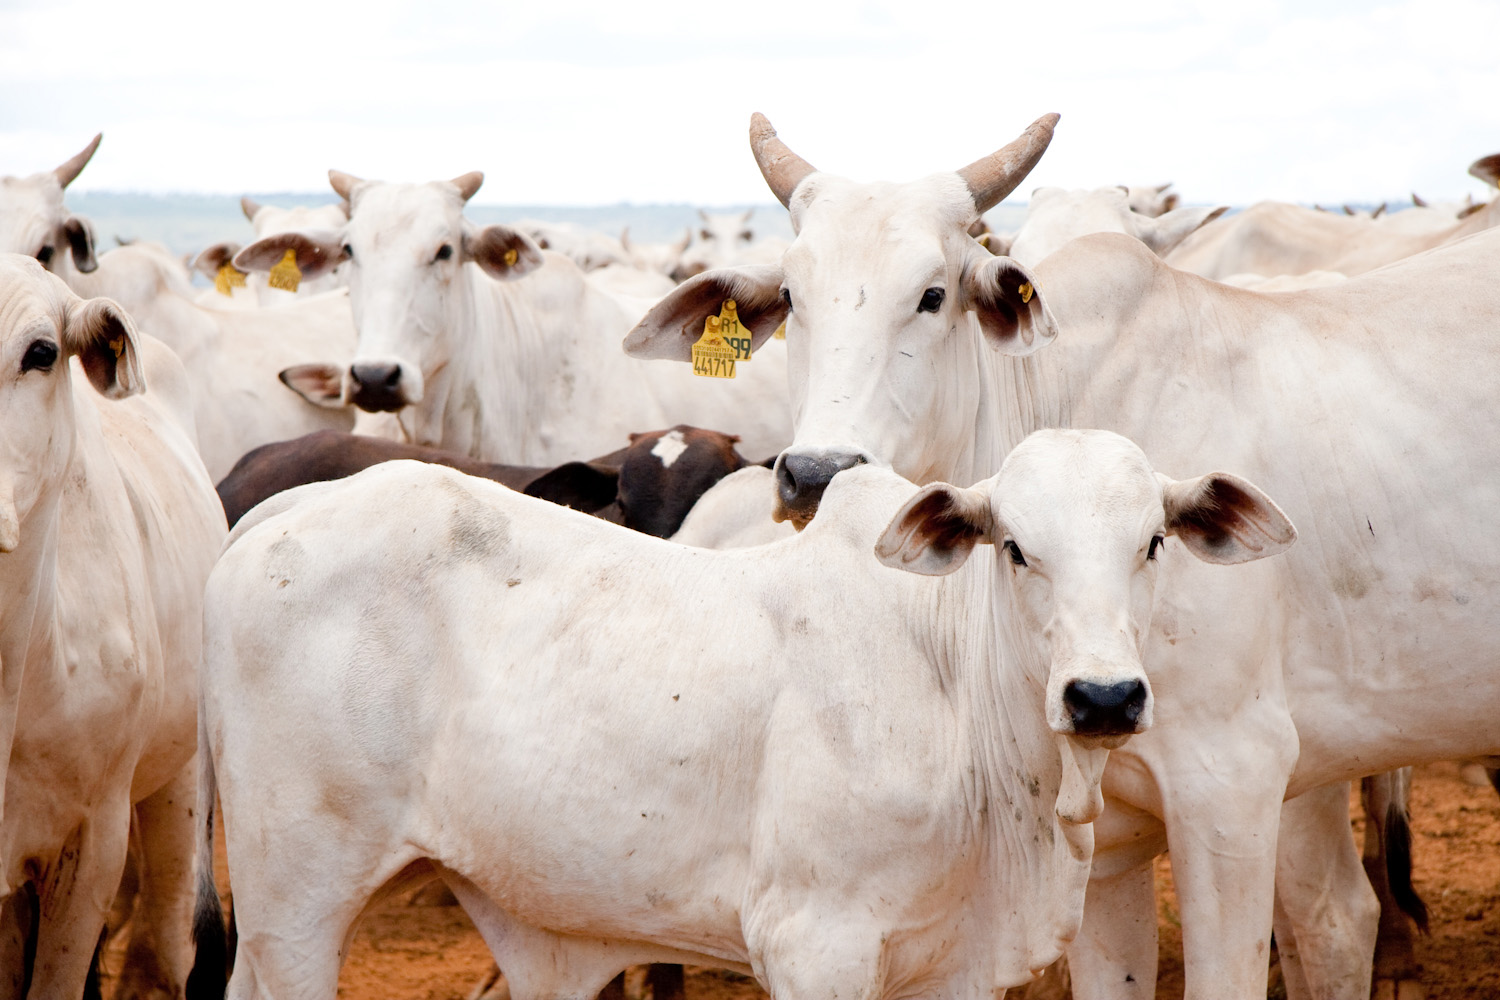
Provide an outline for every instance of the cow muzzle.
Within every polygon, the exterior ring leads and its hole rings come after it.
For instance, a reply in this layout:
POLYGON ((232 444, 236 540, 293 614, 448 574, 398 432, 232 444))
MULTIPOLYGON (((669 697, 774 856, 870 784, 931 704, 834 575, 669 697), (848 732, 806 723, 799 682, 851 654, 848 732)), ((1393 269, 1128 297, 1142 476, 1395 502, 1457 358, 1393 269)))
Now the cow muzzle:
POLYGON ((1067 682, 1062 691, 1063 728, 1054 727, 1057 731, 1081 737, 1098 738, 1125 737, 1145 731, 1150 723, 1150 689, 1142 677, 1130 677, 1122 680, 1108 681, 1077 679, 1067 682))
POLYGON ((825 490, 835 475, 843 470, 868 463, 868 456, 852 452, 840 452, 812 455, 787 451, 778 456, 774 469, 777 486, 777 501, 774 516, 777 521, 791 520, 804 524, 813 519, 825 490))
POLYGON ((403 366, 396 362, 357 362, 349 368, 349 401, 361 409, 370 412, 395 412, 415 401, 407 398, 403 366))

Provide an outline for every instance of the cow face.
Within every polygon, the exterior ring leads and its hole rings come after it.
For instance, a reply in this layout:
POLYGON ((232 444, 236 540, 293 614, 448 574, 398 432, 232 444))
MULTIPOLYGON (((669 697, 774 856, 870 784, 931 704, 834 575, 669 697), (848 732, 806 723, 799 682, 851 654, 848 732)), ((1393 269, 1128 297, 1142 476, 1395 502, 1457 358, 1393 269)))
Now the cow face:
POLYGON ((22 541, 22 526, 45 499, 56 497, 72 451, 74 413, 69 359, 76 355, 88 379, 105 397, 122 398, 142 389, 143 380, 136 354, 134 324, 125 312, 109 299, 81 299, 28 255, 0 254, 0 373, 0 424, 6 431, 0 438, 0 553, 11 553, 22 541))
POLYGON ((967 490, 936 482, 921 489, 895 515, 876 546, 876 555, 888 566, 926 574, 947 574, 961 566, 977 543, 997 546, 995 593, 1005 595, 996 611, 1001 633, 1046 673, 1032 679, 1045 690, 1044 713, 1049 728, 1084 753, 1074 761, 1090 791, 1067 808, 1080 823, 1097 814, 1097 772, 1104 760, 1097 752, 1115 747, 1151 726, 1152 696, 1142 660, 1159 572, 1173 558, 1165 543, 1173 535, 1198 558, 1215 563, 1245 562, 1282 552, 1296 539, 1291 522, 1261 490, 1236 477, 1218 473, 1181 483, 1157 475, 1135 444, 1110 432, 1050 430, 1032 434, 1010 454, 997 475, 967 490))
MULTIPOLYGON (((463 206, 483 181, 478 172, 425 184, 392 184, 363 180, 335 171, 329 173, 335 190, 349 199, 349 221, 337 232, 286 232, 258 240, 236 254, 233 263, 242 270, 270 272, 290 250, 304 279, 316 279, 343 265, 358 339, 354 360, 340 372, 340 400, 370 412, 392 412, 422 402, 431 379, 454 362, 462 345, 454 344, 453 333, 473 303, 464 286, 466 264, 473 263, 492 276, 506 281, 523 276, 542 264, 541 251, 526 236, 507 226, 475 227, 463 217, 463 206)), ((283 380, 298 389, 298 379, 283 375, 283 380)), ((327 406, 326 395, 311 401, 327 406)))
POLYGON ((691 340, 701 332, 708 305, 716 312, 723 298, 736 298, 742 320, 763 334, 743 305, 779 300, 786 323, 789 386, 797 435, 775 464, 781 514, 801 521, 811 517, 829 479, 841 469, 867 462, 887 464, 900 457, 895 470, 916 481, 929 481, 955 440, 970 440, 976 415, 970 402, 979 397, 982 349, 1022 356, 1050 342, 1057 330, 1042 293, 1025 267, 984 250, 967 232, 980 215, 1018 184, 1045 148, 1057 116, 1045 116, 1011 145, 957 173, 937 175, 908 184, 860 184, 816 171, 781 144, 763 117, 752 119, 752 146, 773 191, 788 205, 796 237, 777 268, 738 268, 704 273, 662 300, 627 337, 626 348, 633 356, 690 359, 691 340))
POLYGON ((99 145, 102 135, 96 137, 84 150, 54 170, 23 178, 9 177, 0 178, 0 253, 19 253, 34 257, 48 270, 56 271, 66 263, 67 255, 72 254, 72 266, 81 272, 92 272, 96 266, 93 231, 87 220, 71 214, 63 204, 63 191, 81 171, 99 145))

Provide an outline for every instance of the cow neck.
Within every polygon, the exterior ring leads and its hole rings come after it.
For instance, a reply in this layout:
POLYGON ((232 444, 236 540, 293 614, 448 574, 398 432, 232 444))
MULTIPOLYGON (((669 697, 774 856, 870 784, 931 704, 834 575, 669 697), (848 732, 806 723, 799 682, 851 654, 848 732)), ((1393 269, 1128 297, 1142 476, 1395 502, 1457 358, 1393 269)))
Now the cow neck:
POLYGON ((975 916, 988 930, 968 937, 978 952, 969 960, 989 978, 973 985, 986 991, 997 982, 1016 982, 1055 961, 1078 931, 1093 848, 1093 827, 1063 825, 1055 815, 1061 776, 1060 739, 1048 729, 1042 709, 1047 671, 1031 638, 1016 624, 1020 619, 1011 589, 1001 582, 995 546, 980 545, 963 568, 926 590, 926 607, 908 620, 924 623, 930 638, 944 688, 959 712, 973 771, 966 790, 968 820, 980 853, 972 897, 975 916))
MULTIPOLYGON (((16 549, 0 555, 0 788, 5 786, 15 737, 22 684, 27 675, 40 671, 59 675, 62 670, 58 620, 58 553, 60 541, 59 516, 62 495, 76 451, 76 431, 60 474, 53 478, 20 525, 20 540, 16 549)), ((10 887, 7 882, 8 873, 0 868, 0 896, 10 887)), ((15 824, 7 824, 0 801, 0 830, 14 830, 15 824)), ((10 855, 0 852, 0 861, 10 855)))

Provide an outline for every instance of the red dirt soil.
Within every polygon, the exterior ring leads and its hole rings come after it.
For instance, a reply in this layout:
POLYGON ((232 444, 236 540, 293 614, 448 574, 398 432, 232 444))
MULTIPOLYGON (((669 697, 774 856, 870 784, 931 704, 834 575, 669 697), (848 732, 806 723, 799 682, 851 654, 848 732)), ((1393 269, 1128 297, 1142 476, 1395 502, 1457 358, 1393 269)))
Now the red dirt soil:
MULTIPOLYGON (((1431 910, 1431 935, 1418 939, 1417 950, 1428 1000, 1500 997, 1500 800, 1492 790, 1463 784, 1453 763, 1419 768, 1413 784, 1414 881, 1431 910)), ((465 1000, 491 964, 490 954, 470 922, 458 907, 412 905, 403 897, 366 916, 340 978, 339 1000, 465 1000)), ((1158 861, 1161 957, 1157 996, 1182 997, 1181 937, 1168 859, 1158 861)), ((751 979, 715 970, 689 969, 686 987, 689 1000, 750 1000, 766 997, 751 979)), ((637 971, 627 978, 627 998, 642 998, 644 976, 637 971)), ((222 852, 218 861, 221 880, 224 867, 222 852)))

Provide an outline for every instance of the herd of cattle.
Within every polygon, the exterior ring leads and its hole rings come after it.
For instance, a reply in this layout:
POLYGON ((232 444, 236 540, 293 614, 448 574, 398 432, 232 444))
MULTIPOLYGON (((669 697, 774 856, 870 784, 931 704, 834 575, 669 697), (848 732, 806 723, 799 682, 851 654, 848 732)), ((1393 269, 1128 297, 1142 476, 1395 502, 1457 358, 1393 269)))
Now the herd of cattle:
MULTIPOLYGON (((366 907, 427 879, 445 882, 481 931, 515 1000, 589 1000, 632 963, 694 963, 750 973, 781 1000, 992 997, 1033 980, 1066 953, 1075 998, 1151 997, 1157 980, 1153 858, 1171 848, 1189 997, 1264 997, 1273 927, 1289 997, 1368 998, 1382 907, 1349 832, 1349 781, 1421 762, 1500 755, 1500 536, 1487 521, 1500 503, 1500 201, 1365 215, 1263 203, 1240 213, 1181 206, 1167 188, 1038 189, 1018 233, 990 233, 982 216, 1021 183, 1052 140, 1055 114, 969 167, 907 183, 858 183, 814 169, 755 115, 751 151, 797 234, 789 244, 755 239, 748 216, 709 217, 678 244, 654 246, 544 223, 475 226, 463 214, 483 175, 403 185, 329 172, 340 205, 291 211, 244 201, 257 240, 207 248, 191 263, 143 242, 96 254, 92 226, 63 203, 100 139, 55 170, 0 182, 0 723, 0 996, 72 1000, 97 992, 96 947, 132 913, 118 1000, 333 998, 353 927, 366 907), (221 804, 233 896, 233 948, 213 888, 214 803, 221 804), (699 377, 712 350, 729 351, 731 378, 699 377)), ((1380 778, 1369 845, 1394 847, 1374 881, 1405 898, 1402 775, 1380 778)), ((1383 989, 1419 989, 1400 941, 1381 942, 1383 989)), ((660 976, 655 1000, 681 994, 681 977, 660 976)), ((1500 182, 1500 156, 1470 172, 1500 182)))

